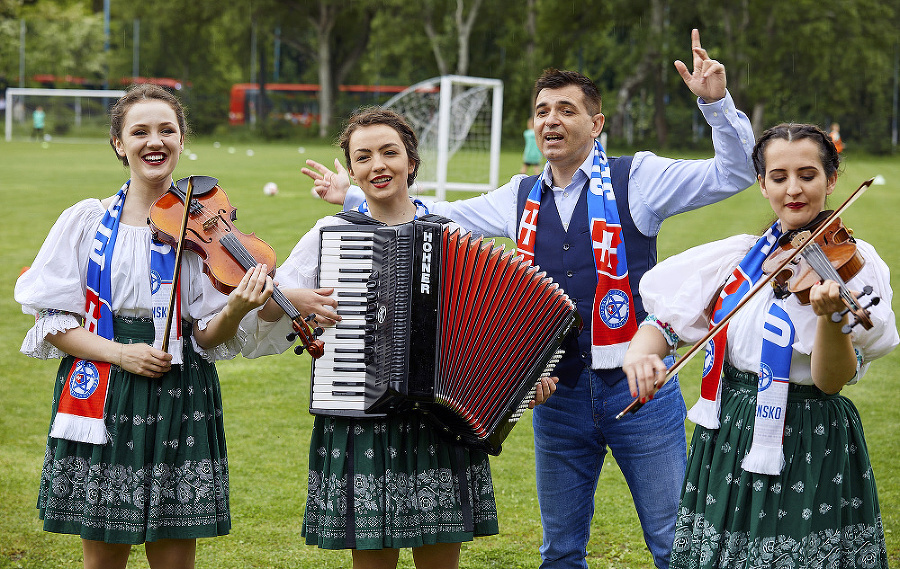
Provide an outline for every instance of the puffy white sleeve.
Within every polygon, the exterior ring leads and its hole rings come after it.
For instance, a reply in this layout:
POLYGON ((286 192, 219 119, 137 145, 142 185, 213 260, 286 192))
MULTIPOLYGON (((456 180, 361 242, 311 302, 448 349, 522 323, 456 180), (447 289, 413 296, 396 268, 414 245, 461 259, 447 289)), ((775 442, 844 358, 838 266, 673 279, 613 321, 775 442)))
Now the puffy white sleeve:
MULTIPOLYGON (((188 320, 196 322, 198 329, 205 330, 210 322, 227 304, 228 296, 214 287, 211 280, 205 273, 202 259, 195 252, 186 252, 182 262, 182 271, 186 271, 190 276, 187 299, 182 299, 182 306, 186 306, 188 320)), ((212 362, 219 360, 233 359, 239 354, 246 339, 246 333, 239 327, 237 333, 231 338, 212 348, 206 349, 200 346, 192 334, 190 338, 195 352, 207 361, 212 362)))
MULTIPOLYGON (((275 279, 280 289, 301 288, 316 288, 319 266, 319 236, 321 227, 346 224, 347 222, 339 218, 329 216, 318 221, 313 228, 302 237, 283 264, 276 271, 275 279)), ((294 330, 292 322, 286 315, 271 323, 258 317, 258 310, 253 310, 242 320, 241 327, 246 338, 241 352, 245 357, 252 358, 285 352, 292 344, 285 337, 294 330)))
POLYGON ((852 341, 864 365, 891 352, 900 342, 894 313, 892 309, 892 293, 889 268, 877 253, 873 246, 857 238, 857 251, 866 262, 859 273, 846 282, 850 290, 860 292, 867 285, 873 288, 872 295, 861 297, 860 302, 865 307, 873 297, 880 297, 878 304, 868 309, 873 325, 868 331, 860 325, 854 327, 851 333, 852 341))
POLYGON ((18 278, 15 287, 14 297, 22 306, 23 313, 35 316, 35 324, 27 333, 20 349, 23 354, 42 359, 60 358, 66 355, 45 340, 45 336, 80 326, 84 315, 86 266, 92 242, 104 210, 97 199, 88 199, 75 204, 63 212, 54 224, 29 269, 18 278))
POLYGON ((709 324, 706 310, 721 287, 759 237, 750 235, 739 235, 698 246, 664 260, 642 276, 639 288, 644 306, 649 315, 672 328, 680 340, 689 343, 694 343, 699 340, 708 332, 709 324))

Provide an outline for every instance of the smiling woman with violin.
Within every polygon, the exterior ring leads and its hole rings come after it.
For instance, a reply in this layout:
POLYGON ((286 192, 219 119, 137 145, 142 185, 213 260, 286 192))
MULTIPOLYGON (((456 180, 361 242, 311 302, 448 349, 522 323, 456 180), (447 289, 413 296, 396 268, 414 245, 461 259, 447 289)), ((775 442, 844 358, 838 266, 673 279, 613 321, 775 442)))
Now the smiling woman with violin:
POLYGON ((762 236, 739 235, 691 249, 664 261, 644 275, 639 289, 650 314, 635 336, 626 355, 624 368, 634 396, 647 405, 668 371, 661 359, 681 343, 707 345, 700 399, 687 416, 696 422, 673 546, 671 567, 887 567, 884 535, 875 482, 859 415, 851 401, 839 394, 844 385, 858 381, 874 359, 886 355, 900 342, 892 310, 888 268, 871 245, 853 237, 837 218, 826 219, 825 202, 838 180, 839 155, 829 137, 813 125, 783 124, 765 131, 752 153, 760 188, 778 218, 762 236), (770 272, 776 286, 765 285, 770 272))
POLYGON ((187 124, 179 101, 160 87, 146 85, 130 89, 111 109, 110 142, 119 160, 130 169, 130 178, 112 198, 83 200, 61 213, 32 265, 16 283, 15 298, 36 319, 20 351, 37 358, 63 357, 55 383, 52 416, 37 505, 46 531, 81 535, 85 568, 125 568, 132 544, 144 543, 151 568, 193 568, 197 538, 230 533, 228 466, 219 383, 214 360, 233 357, 240 351, 239 322, 249 311, 267 302, 272 289, 265 265, 253 266, 240 277, 226 297, 207 276, 200 255, 185 254, 180 265, 180 286, 172 286, 177 248, 157 240, 148 222, 153 205, 173 188, 172 174, 182 151, 187 124))

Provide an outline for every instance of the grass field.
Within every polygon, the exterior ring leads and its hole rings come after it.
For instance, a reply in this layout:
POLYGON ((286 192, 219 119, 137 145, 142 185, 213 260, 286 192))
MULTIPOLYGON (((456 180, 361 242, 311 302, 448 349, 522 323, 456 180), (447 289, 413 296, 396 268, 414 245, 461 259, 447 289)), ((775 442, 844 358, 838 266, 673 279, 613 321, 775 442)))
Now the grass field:
MULTIPOLYGON (((64 208, 85 197, 106 197, 117 190, 128 174, 116 164, 110 147, 99 144, 50 144, 46 149, 34 142, 0 143, 0 196, 8 214, 0 238, 0 351, 4 369, 0 376, 0 567, 51 568, 81 566, 80 539, 43 532, 34 507, 48 425, 52 384, 57 362, 32 360, 17 351, 31 324, 11 295, 21 267, 29 265, 54 220, 64 208)), ((257 360, 236 359, 218 364, 223 391, 228 438, 233 528, 230 536, 199 541, 197 567, 333 568, 350 566, 350 553, 322 551, 305 545, 299 536, 306 490, 307 450, 312 418, 307 412, 309 359, 289 353, 257 360)), ((175 175, 204 174, 216 176, 238 210, 237 228, 269 241, 281 260, 316 219, 337 209, 310 196, 308 181, 298 172, 305 157, 330 164, 338 153, 330 145, 307 146, 302 154, 296 145, 254 143, 249 157, 247 143, 215 147, 212 140, 196 140, 189 145, 197 160, 183 159, 175 175), (276 197, 263 197, 262 186, 271 180, 282 190, 276 197)), ((540 524, 535 492, 530 420, 523 420, 505 444, 503 453, 491 461, 502 533, 463 545, 462 568, 530 568, 539 565, 540 524)), ((862 382, 845 390, 860 409, 878 482, 890 560, 900 564, 900 464, 894 454, 900 446, 900 353, 896 352, 874 364, 862 382)), ((833 201, 837 204, 864 179, 881 174, 888 183, 872 187, 844 218, 860 237, 874 244, 894 272, 893 287, 899 287, 900 243, 891 216, 900 210, 900 163, 895 159, 850 157, 833 201)), ((652 566, 628 491, 613 459, 609 458, 600 479, 588 561, 592 568, 635 568, 652 566)), ((696 244, 740 232, 757 232, 770 221, 771 211, 755 187, 723 203, 667 220, 660 239, 661 259, 696 244)), ((699 370, 696 359, 682 375, 686 401, 691 404, 697 397, 699 370)), ((519 170, 520 153, 508 152, 502 158, 502 181, 519 170)), ((133 549, 131 567, 147 567, 142 548, 133 549)), ((401 567, 412 567, 410 554, 401 554, 401 567)))

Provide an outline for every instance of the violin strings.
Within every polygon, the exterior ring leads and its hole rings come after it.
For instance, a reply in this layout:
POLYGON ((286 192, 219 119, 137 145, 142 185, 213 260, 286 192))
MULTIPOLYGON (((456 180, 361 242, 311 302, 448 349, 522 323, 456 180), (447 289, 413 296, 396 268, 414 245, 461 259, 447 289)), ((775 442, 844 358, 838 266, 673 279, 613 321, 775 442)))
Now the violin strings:
POLYGON ((856 300, 849 292, 845 283, 822 250, 817 244, 813 243, 806 247, 803 255, 820 277, 824 280, 829 279, 838 282, 841 298, 848 302, 850 306, 857 307, 856 300))
MULTIPOLYGON (((248 270, 256 265, 257 261, 247 250, 234 234, 228 233, 220 239, 220 242, 225 248, 239 263, 246 270, 248 270)), ((302 316, 281 292, 276 286, 273 291, 273 298, 276 302, 288 315, 291 319, 295 320, 302 316)))

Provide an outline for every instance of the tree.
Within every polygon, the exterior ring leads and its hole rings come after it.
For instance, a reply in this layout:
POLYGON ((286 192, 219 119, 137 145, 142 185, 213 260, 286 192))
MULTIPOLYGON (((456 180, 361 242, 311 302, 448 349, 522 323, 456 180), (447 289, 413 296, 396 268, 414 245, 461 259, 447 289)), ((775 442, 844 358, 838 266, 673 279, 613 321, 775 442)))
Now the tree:
POLYGON ((279 3, 288 10, 284 14, 290 17, 287 23, 293 23, 299 15, 315 30, 315 38, 283 34, 282 40, 300 50, 312 52, 318 65, 319 101, 319 135, 326 138, 331 132, 339 87, 357 64, 368 46, 372 22, 378 6, 376 0, 319 0, 315 2, 292 0, 279 3))
MULTIPOLYGON (((99 83, 103 78, 107 55, 102 50, 104 40, 102 19, 91 13, 85 2, 45 2, 31 3, 16 14, 26 22, 26 75, 45 74, 63 77, 67 75, 81 77, 99 83)), ((0 75, 18 76, 19 25, 18 21, 4 17, 0 22, 0 43, 6 47, 0 48, 1 59, 12 64, 0 71, 0 75)), ((14 12, 4 7, 6 13, 14 12)))
POLYGON ((469 67, 469 42, 476 19, 483 0, 472 0, 467 12, 465 5, 465 0, 456 0, 452 20, 444 4, 435 0, 428 0, 423 3, 423 26, 430 43, 441 75, 448 75, 450 67, 444 52, 447 46, 456 43, 456 62, 454 74, 467 75, 469 67), (448 14, 447 16, 438 16, 446 29, 440 32, 435 26, 435 14, 448 14))

